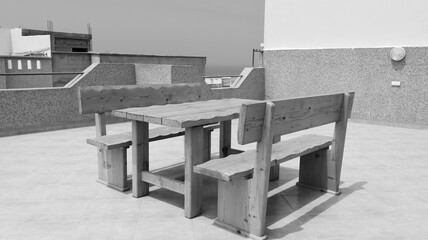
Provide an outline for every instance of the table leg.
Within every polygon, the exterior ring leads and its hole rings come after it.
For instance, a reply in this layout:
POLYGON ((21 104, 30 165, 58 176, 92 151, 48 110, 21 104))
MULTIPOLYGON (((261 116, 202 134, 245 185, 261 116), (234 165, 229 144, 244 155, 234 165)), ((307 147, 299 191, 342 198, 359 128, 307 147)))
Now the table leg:
POLYGON ((222 158, 227 156, 230 154, 231 146, 231 120, 226 120, 228 121, 224 121, 220 122, 220 130, 219 139, 220 137, 219 152, 220 158, 222 158))
POLYGON ((144 170, 149 170, 149 140, 148 136, 149 132, 148 123, 139 121, 132 121, 132 183, 132 193, 134 197, 141 197, 147 195, 149 192, 149 184, 141 181, 141 172, 144 170))
POLYGON ((202 212, 202 194, 201 189, 202 185, 202 181, 201 177, 197 174, 193 172, 193 166, 199 164, 203 162, 203 126, 196 126, 198 127, 185 128, 185 174, 184 199, 185 217, 192 218, 198 215, 202 212))

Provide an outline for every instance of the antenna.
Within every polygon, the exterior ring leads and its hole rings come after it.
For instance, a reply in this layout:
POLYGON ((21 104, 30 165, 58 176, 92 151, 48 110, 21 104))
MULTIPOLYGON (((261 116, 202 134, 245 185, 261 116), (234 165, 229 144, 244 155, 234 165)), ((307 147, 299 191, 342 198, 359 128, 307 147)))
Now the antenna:
POLYGON ((90 23, 91 22, 87 23, 87 30, 89 35, 91 35, 91 39, 89 41, 89 51, 92 51, 93 48, 92 43, 92 28, 90 23))
POLYGON ((53 21, 49 20, 47 20, 47 31, 53 32, 53 21))

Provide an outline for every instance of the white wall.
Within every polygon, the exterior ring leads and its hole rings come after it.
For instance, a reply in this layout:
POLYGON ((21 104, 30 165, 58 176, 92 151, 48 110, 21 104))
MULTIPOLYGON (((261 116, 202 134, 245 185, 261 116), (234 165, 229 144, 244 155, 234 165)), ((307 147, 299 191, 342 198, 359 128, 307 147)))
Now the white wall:
POLYGON ((12 51, 13 54, 21 53, 40 50, 41 49, 50 49, 50 36, 48 35, 26 36, 22 36, 22 30, 20 29, 11 29, 12 51))
POLYGON ((0 28, 0 55, 9 55, 12 53, 11 38, 10 29, 0 28))
POLYGON ((428 46, 428 0, 423 0, 265 0, 265 24, 264 41, 265 49, 302 49, 325 48, 355 48, 401 46, 428 46))

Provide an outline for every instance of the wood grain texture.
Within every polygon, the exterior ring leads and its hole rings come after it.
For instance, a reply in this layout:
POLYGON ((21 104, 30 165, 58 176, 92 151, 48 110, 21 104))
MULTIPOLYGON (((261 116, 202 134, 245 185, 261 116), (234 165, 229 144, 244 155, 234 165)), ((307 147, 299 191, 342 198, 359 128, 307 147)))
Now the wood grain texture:
POLYGON ((194 166, 203 162, 203 143, 204 135, 202 126, 197 126, 199 127, 186 128, 185 139, 185 179, 184 196, 185 200, 184 205, 186 218, 192 218, 198 215, 202 212, 202 180, 200 176, 192 171, 194 166))
MULTIPOLYGON (((112 149, 119 148, 128 147, 132 145, 132 132, 126 132, 124 133, 107 135, 96 138, 87 139, 87 143, 104 149, 112 149)), ((159 127, 155 128, 151 128, 149 131, 149 141, 151 142, 178 136, 183 136, 185 131, 181 128, 163 127, 159 127)))
POLYGON ((253 176, 249 190, 249 212, 250 234, 257 236, 263 236, 265 231, 265 227, 267 203, 267 199, 271 159, 272 149, 274 116, 275 114, 275 104, 271 102, 267 102, 266 105, 262 136, 261 141, 257 141, 257 153, 256 161, 254 165, 253 176))
POLYGON ((220 135, 219 152, 220 158, 226 157, 226 156, 230 155, 231 145, 231 135, 232 127, 231 120, 226 120, 228 121, 224 121, 220 122, 220 130, 219 137, 220 135))
POLYGON ((336 122, 334 132, 333 142, 331 156, 328 160, 328 190, 332 192, 339 192, 339 187, 341 172, 344 151, 346 136, 348 117, 352 109, 354 93, 345 93, 344 99, 339 120, 336 122))
MULTIPOLYGON (((274 118, 274 136, 282 135, 299 131, 310 128, 319 126, 330 123, 335 122, 339 119, 344 93, 335 94, 292 99, 278 100, 272 102, 277 106, 274 118)), ((260 141, 263 127, 264 107, 263 103, 247 104, 242 111, 246 111, 246 114, 240 114, 240 129, 238 133, 238 142, 241 144, 245 144, 260 141)))
POLYGON ((113 111, 112 114, 115 116, 126 116, 128 119, 148 122, 173 127, 183 128, 202 125, 213 124, 219 122, 238 118, 241 105, 245 103, 250 103, 261 102, 257 100, 241 99, 217 99, 219 100, 200 101, 196 102, 184 103, 176 105, 169 104, 169 105, 122 109, 113 111))
MULTIPOLYGON (((218 159, 214 159, 203 164, 194 167, 194 171, 198 173, 216 178, 225 181, 230 181, 236 178, 246 177, 252 174, 256 158, 256 150, 249 150, 240 154, 232 155, 225 158, 218 159)), ((308 134, 306 135, 288 140, 282 141, 272 146, 271 166, 273 166, 317 150, 330 146, 332 143, 332 137, 319 135, 308 134)))
POLYGON ((91 86, 79 87, 79 111, 81 114, 110 112, 116 109, 121 109, 135 107, 141 107, 155 105, 173 104, 186 102, 197 101, 201 99, 201 87, 199 83, 184 83, 186 84, 151 85, 114 86, 91 86))
POLYGON ((164 188, 168 189, 175 192, 182 194, 184 194, 184 183, 182 182, 169 177, 163 176, 149 172, 150 171, 143 171, 141 174, 141 180, 148 183, 164 188))
POLYGON ((149 184, 141 181, 141 171, 149 171, 149 150, 148 123, 143 122, 133 121, 132 124, 132 140, 133 144, 132 153, 132 193, 134 197, 141 197, 147 195, 149 192, 149 184))

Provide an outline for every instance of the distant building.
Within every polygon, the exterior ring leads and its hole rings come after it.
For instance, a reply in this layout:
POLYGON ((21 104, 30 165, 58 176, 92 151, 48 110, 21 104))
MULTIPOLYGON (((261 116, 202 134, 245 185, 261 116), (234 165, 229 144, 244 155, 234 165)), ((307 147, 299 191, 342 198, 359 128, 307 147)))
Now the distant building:
POLYGON ((91 51, 92 47, 92 34, 71 33, 15 28, 14 29, 0 28, 0 89, 13 88, 29 88, 44 87, 63 86, 68 81, 75 77, 75 75, 39 75, 43 73, 62 72, 80 72, 90 65, 90 60, 83 63, 83 67, 79 62, 75 63, 74 55, 66 55, 74 53, 87 53, 91 51))
POLYGON ((12 29, 0 28, 0 55, 23 56, 51 56, 51 51, 74 52, 89 52, 92 48, 92 34, 70 33, 46 31, 42 30, 26 29, 16 28, 12 29))

